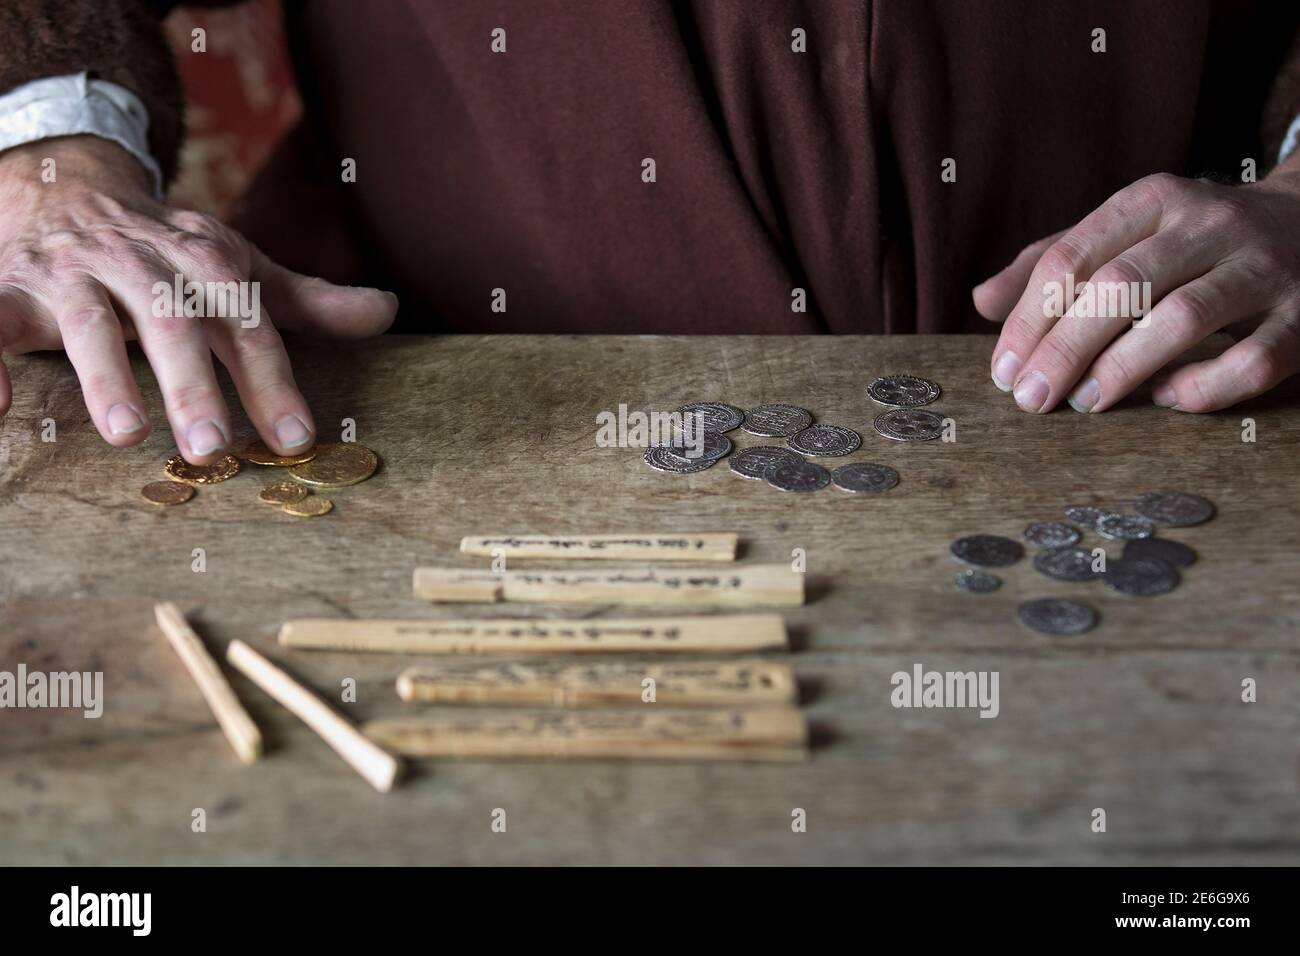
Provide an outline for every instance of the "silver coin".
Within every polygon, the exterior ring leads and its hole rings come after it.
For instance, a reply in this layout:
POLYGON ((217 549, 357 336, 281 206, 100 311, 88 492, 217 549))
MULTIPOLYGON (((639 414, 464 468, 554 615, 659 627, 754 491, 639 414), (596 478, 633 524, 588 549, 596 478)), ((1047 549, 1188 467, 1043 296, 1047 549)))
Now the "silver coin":
POLYGON ((1197 559, 1196 551, 1180 542, 1158 537, 1129 540, 1124 544, 1123 559, 1153 559, 1163 561, 1177 568, 1183 568, 1194 564, 1197 559))
POLYGON ((1017 614, 1022 624, 1041 633, 1057 635, 1073 635, 1086 632, 1097 624, 1098 613, 1090 606, 1073 600, 1058 598, 1040 598, 1020 604, 1017 614))
POLYGON ((1076 544, 1081 538, 1081 533, 1075 528, 1062 522, 1034 522, 1027 526, 1022 534, 1031 543, 1040 548, 1061 548, 1076 544))
POLYGON ((1015 563, 1024 555, 1023 546, 1018 542, 1008 538, 992 535, 974 535, 955 540, 950 547, 951 553, 959 560, 969 564, 984 567, 1002 567, 1015 563))
POLYGON ((763 479, 768 470, 778 464, 796 464, 804 460, 800 456, 787 448, 776 446, 752 446, 740 450, 729 459, 729 465, 732 472, 746 479, 763 479))
POLYGON ((1107 587, 1125 594, 1136 596, 1152 596, 1168 592, 1178 585, 1180 577, 1176 567, 1161 560, 1142 558, 1122 558, 1109 563, 1105 574, 1101 576, 1107 587))
POLYGON ((801 461, 797 463, 783 463, 775 465, 765 473, 765 479, 769 485, 782 491, 797 492, 807 492, 816 491, 826 487, 831 481, 830 472, 822 466, 811 462, 801 461))
POLYGON ((906 374, 895 374, 876 379, 868 387, 868 396, 878 404, 895 407, 914 407, 928 404, 939 397, 940 389, 938 385, 926 379, 906 374))
POLYGON ((861 446, 861 438, 857 433, 849 429, 829 424, 816 424, 800 431, 787 439, 787 443, 793 450, 802 454, 817 457, 838 457, 850 454, 861 446))
POLYGON ((1072 522, 1089 530, 1096 530, 1096 524, 1101 518, 1115 513, 1095 506, 1072 506, 1065 509, 1065 516, 1072 522))
POLYGON ((1076 582, 1090 581, 1099 575, 1093 570, 1093 556, 1088 550, 1076 547, 1064 547, 1040 551, 1033 559, 1033 567, 1041 573, 1056 580, 1076 582))
POLYGON ((873 422, 873 427, 882 437, 897 441, 927 441, 939 438, 942 434, 944 418, 933 412, 916 409, 895 409, 877 416, 873 422))
POLYGON ((885 465, 854 462, 837 467, 831 472, 832 482, 841 490, 858 493, 863 492, 879 493, 893 488, 899 483, 899 476, 896 470, 885 465))
POLYGON ((656 470, 680 474, 688 474, 703 471, 716 463, 717 459, 702 458, 693 460, 688 460, 674 454, 666 446, 654 446, 647 450, 643 457, 644 462, 656 470))
POLYGON ((1137 515, 1115 514, 1108 514, 1098 519, 1095 530, 1104 537, 1113 540, 1129 540, 1149 537, 1155 532, 1155 525, 1150 519, 1137 515))
POLYGON ((1001 586, 1002 580, 992 573, 970 569, 955 574, 954 583, 958 590, 982 594, 994 592, 1001 586))
POLYGON ((813 416, 805 410, 796 406, 785 404, 770 404, 753 408, 745 412, 742 426, 746 432, 762 437, 788 437, 808 427, 813 421, 813 416))
POLYGON ((668 445, 662 446, 667 454, 680 458, 684 462, 693 464, 701 460, 716 461, 728 455, 732 451, 733 445, 729 438, 719 433, 705 432, 700 442, 685 442, 679 439, 668 445))
POLYGON ((1215 513, 1215 506, 1207 499, 1197 495, 1173 491, 1156 491, 1147 493, 1137 498, 1135 504, 1138 513, 1160 524, 1179 527, 1198 525, 1212 518, 1215 513))
POLYGON ((684 405, 677 410, 683 417, 701 415, 705 432, 723 433, 733 430, 741 425, 745 414, 739 409, 724 403, 710 402, 695 402, 684 405))

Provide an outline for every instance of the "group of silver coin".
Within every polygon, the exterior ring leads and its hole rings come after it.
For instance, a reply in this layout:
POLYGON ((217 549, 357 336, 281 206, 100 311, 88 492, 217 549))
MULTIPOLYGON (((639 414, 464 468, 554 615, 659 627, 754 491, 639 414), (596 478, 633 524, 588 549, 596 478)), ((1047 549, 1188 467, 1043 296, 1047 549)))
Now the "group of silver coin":
MULTIPOLYGON (((1215 506, 1204 497, 1177 491, 1154 491, 1139 496, 1134 503, 1134 513, 1119 513, 1092 506, 1072 506, 1064 510, 1068 521, 1033 522, 1024 529, 1024 539, 1038 549, 1032 561, 1035 570, 1053 579, 1070 582, 1101 581, 1106 587, 1124 595, 1147 597, 1167 593, 1179 585, 1180 571, 1196 561, 1196 553, 1183 543, 1155 535, 1159 526, 1188 527, 1206 522, 1215 515, 1215 506), (1078 546, 1083 537, 1083 528, 1108 540, 1125 542, 1121 557, 1104 561, 1104 570, 1098 570, 1090 550, 1078 546)), ((1093 628, 1100 619, 1097 610, 1084 602, 1062 598, 1039 598, 1019 605, 1018 618, 1027 627, 1043 633, 1059 635, 1081 634, 1093 628)), ((954 541, 949 549, 956 559, 980 569, 1007 567, 1022 559, 1025 548, 1020 542, 997 535, 974 535, 954 541)), ((1001 587, 1001 579, 989 571, 972 569, 956 574, 955 587, 972 593, 989 593, 1001 587)))
MULTIPOLYGON (((758 406, 745 411, 721 402, 693 402, 678 409, 684 420, 703 422, 703 441, 687 442, 682 434, 672 444, 650 447, 643 458, 655 470, 683 474, 702 472, 728 456, 730 471, 741 478, 763 481, 781 492, 812 492, 831 485, 850 493, 879 493, 895 487, 900 479, 897 471, 886 465, 863 462, 846 463, 831 470, 807 458, 846 457, 861 448, 861 435, 847 427, 815 422, 812 414, 799 406, 778 403, 758 406), (785 446, 771 445, 750 446, 737 451, 726 434, 738 428, 757 437, 785 439, 785 446)), ((891 406, 891 410, 876 417, 873 425, 880 436, 897 441, 925 441, 941 437, 944 420, 938 415, 915 407, 934 401, 941 392, 937 384, 905 373, 878 378, 868 388, 868 395, 879 404, 891 406)))

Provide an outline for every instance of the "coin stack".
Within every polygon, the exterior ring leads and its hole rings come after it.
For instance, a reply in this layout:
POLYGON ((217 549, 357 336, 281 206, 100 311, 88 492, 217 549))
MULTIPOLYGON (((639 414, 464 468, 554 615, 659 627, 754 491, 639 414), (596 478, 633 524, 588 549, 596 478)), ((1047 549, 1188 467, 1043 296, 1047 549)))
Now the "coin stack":
MULTIPOLYGON (((766 404, 745 411, 721 402, 694 402, 677 409, 684 421, 697 416, 703 427, 702 447, 694 450, 680 435, 672 444, 655 446, 646 451, 643 461, 656 470, 679 474, 690 474, 706 470, 735 450, 726 433, 738 428, 761 438, 785 438, 786 446, 760 445, 743 448, 730 457, 730 472, 742 478, 764 481, 778 490, 792 492, 815 492, 832 484, 844 491, 854 493, 880 493, 898 485, 899 473, 886 465, 863 462, 848 463, 831 470, 807 458, 850 456, 862 446, 859 433, 838 425, 815 423, 811 412, 791 404, 766 404)), ((876 379, 868 388, 868 395, 877 403, 894 407, 876 418, 873 426, 882 437, 899 441, 928 441, 940 437, 943 419, 936 414, 913 408, 934 401, 941 392, 937 384, 911 375, 899 374, 876 379)))
POLYGON ((334 508, 331 499, 312 493, 312 489, 339 488, 363 482, 375 472, 379 461, 373 451, 354 443, 336 443, 320 444, 298 455, 279 456, 258 439, 245 448, 243 460, 230 454, 212 465, 200 466, 189 463, 180 455, 173 456, 164 464, 164 472, 169 480, 152 482, 144 486, 141 493, 146 500, 160 506, 179 505, 195 497, 196 486, 220 483, 233 477, 240 471, 244 460, 254 465, 285 468, 291 479, 274 482, 261 489, 258 500, 279 507, 283 513, 300 517, 317 517, 328 513, 334 508))
MULTIPOLYGON (((1195 563, 1196 553, 1184 543, 1156 536, 1157 526, 1186 527, 1202 524, 1214 516, 1216 507, 1205 497, 1176 491, 1154 491, 1139 496, 1134 503, 1134 513, 1117 513, 1093 506, 1070 506, 1063 512, 1072 524, 1058 521, 1034 522, 1025 527, 1024 538, 1038 549, 1032 562, 1036 571, 1056 580, 1071 582, 1101 581, 1111 590, 1130 596, 1148 597, 1170 592, 1180 583, 1180 569, 1195 563), (1080 546, 1083 528, 1108 540, 1125 542, 1122 557, 1104 563, 1104 570, 1095 570, 1092 552, 1080 546)), ((1064 598, 1039 598, 1020 605, 1017 617, 1025 626, 1042 633, 1062 635, 1085 633, 1098 623, 1099 613, 1089 604, 1064 598)), ((1025 552, 1020 542, 996 535, 974 535, 954 541, 949 548, 955 559, 980 568, 1006 567, 1018 562, 1025 552)), ((1001 586, 1001 579, 985 570, 966 570, 956 574, 955 586, 962 591, 990 594, 1001 586)))

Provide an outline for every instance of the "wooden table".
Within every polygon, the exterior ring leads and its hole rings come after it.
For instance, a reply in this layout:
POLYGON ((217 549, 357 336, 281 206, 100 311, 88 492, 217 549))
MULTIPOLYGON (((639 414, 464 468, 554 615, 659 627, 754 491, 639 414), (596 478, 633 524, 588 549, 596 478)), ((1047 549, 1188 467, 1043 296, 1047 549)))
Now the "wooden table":
MULTIPOLYGON (((1295 387, 1220 415, 1194 416, 1157 409, 1144 396, 1102 416, 1021 414, 988 380, 989 337, 825 338, 461 337, 296 348, 295 368, 325 437, 349 417, 384 465, 370 482, 331 493, 337 510, 325 519, 291 519, 255 499, 266 472, 253 467, 180 507, 159 511, 138 498, 174 448, 165 427, 132 451, 108 448, 90 426, 73 374, 60 355, 9 358, 17 396, 0 435, 0 670, 103 670, 107 706, 99 721, 64 710, 0 710, 0 863, 704 863, 1300 863, 1300 509, 1296 503, 1300 421, 1295 387), (338 706, 357 719, 405 713, 392 685, 405 657, 281 651, 272 638, 283 619, 306 616, 451 616, 410 596, 416 564, 482 565, 455 550, 465 533, 734 530, 744 535, 744 562, 783 562, 805 548, 811 602, 787 614, 820 743, 807 763, 791 765, 442 762, 422 765, 396 793, 380 797, 303 726, 236 674, 235 685, 267 737, 268 759, 249 769, 238 764, 189 678, 151 619, 155 600, 176 600, 215 649, 238 636, 272 654, 337 703, 344 678, 357 680, 358 701, 338 706), (863 449, 851 458, 893 464, 903 480, 884 496, 785 495, 719 467, 688 477, 649 470, 636 449, 595 447, 595 414, 606 409, 665 409, 708 398, 744 406, 784 400, 863 433, 863 449), (1203 493, 1219 505, 1214 522, 1171 533, 1201 553, 1175 593, 1146 600, 1042 578, 1026 560, 1006 570, 1001 591, 984 597, 955 591, 949 541, 975 531, 1017 536, 1029 520, 1058 518, 1070 503, 1125 507, 1136 493, 1163 486, 1203 493), (866 383, 893 370, 929 375, 945 389, 935 408, 958 422, 956 443, 895 444, 875 436, 866 383), (890 705, 891 675, 919 663, 933 670, 998 670, 1001 715, 983 720, 972 710, 898 710, 890 705), (1027 631, 1014 618, 1019 602, 1040 595, 1084 596, 1102 612, 1102 624, 1086 637, 1049 637, 1027 631), (1240 701, 1245 677, 1258 681, 1258 703, 1240 701), (791 832, 792 809, 807 811, 807 833, 791 832), (1255 419, 1258 441, 1242 443, 1242 418, 1255 419), (1090 830, 1095 807, 1107 810, 1107 833, 1090 830), (194 809, 206 811, 207 832, 191 832, 194 809), (193 548, 206 550, 207 571, 192 571, 193 548), (507 811, 506 833, 490 828, 496 807, 507 811), (56 422, 57 442, 41 441, 43 420, 56 422)), ((154 423, 165 422, 150 373, 136 365, 154 423)))

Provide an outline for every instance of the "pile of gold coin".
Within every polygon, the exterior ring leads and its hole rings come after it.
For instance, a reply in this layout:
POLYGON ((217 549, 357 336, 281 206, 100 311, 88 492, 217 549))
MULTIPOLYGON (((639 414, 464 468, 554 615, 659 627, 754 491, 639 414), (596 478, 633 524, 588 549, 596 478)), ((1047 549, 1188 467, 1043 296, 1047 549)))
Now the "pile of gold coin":
MULTIPOLYGON (((328 513, 334 508, 331 499, 313 493, 311 489, 339 488, 357 484, 369 478, 377 470, 378 460, 374 452, 354 443, 331 443, 318 445, 299 455, 281 456, 270 450, 261 440, 251 442, 245 451, 243 460, 255 465, 285 468, 292 480, 277 481, 264 487, 259 494, 259 501, 278 506, 283 513, 301 517, 317 517, 328 513)), ((241 470, 242 460, 230 454, 210 466, 191 465, 179 454, 165 462, 164 471, 169 480, 150 482, 140 492, 147 501, 162 507, 185 503, 195 496, 197 485, 215 484, 229 479, 241 470)))

